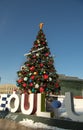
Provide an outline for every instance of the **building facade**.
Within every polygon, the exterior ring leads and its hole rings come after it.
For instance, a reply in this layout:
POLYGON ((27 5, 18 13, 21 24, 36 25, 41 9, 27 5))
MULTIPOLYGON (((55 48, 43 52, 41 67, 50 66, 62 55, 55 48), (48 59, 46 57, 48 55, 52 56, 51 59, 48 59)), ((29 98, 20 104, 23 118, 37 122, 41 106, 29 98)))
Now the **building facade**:
POLYGON ((0 94, 12 94, 14 90, 17 90, 17 87, 13 84, 4 84, 0 85, 0 94))

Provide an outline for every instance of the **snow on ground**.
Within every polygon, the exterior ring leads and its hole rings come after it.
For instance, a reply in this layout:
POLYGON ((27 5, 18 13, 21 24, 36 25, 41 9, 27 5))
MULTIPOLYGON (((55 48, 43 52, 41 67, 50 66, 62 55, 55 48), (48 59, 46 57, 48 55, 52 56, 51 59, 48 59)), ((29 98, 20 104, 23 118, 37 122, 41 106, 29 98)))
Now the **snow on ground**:
POLYGON ((39 122, 34 122, 33 120, 27 119, 22 119, 24 120, 19 122, 20 124, 25 126, 28 127, 36 129, 41 128, 47 130, 66 130, 64 129, 55 127, 49 126, 43 123, 39 122))
MULTIPOLYGON (((26 119, 22 119, 24 120, 19 122, 19 123, 27 127, 34 128, 35 129, 42 128, 46 130, 67 130, 69 129, 64 129, 55 127, 49 126, 43 123, 39 122, 35 122, 32 120, 26 119)), ((68 118, 68 117, 65 107, 64 101, 64 97, 61 97, 57 99, 62 103, 60 104, 62 104, 60 108, 59 108, 57 112, 58 112, 58 116, 61 117, 68 118)), ((74 104, 75 112, 79 114, 83 114, 83 99, 75 99, 74 97, 74 104)))

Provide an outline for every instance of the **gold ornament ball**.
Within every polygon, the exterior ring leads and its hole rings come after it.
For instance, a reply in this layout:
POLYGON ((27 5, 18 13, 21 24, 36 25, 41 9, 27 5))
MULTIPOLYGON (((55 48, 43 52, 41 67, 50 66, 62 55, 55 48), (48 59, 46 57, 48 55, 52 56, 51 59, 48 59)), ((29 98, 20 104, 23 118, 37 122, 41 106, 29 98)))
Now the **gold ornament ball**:
POLYGON ((42 72, 45 74, 46 72, 47 71, 42 72))
POLYGON ((22 74, 20 73, 18 73, 18 76, 22 76, 22 74))
POLYGON ((37 75, 37 72, 34 72, 34 75, 37 75))
POLYGON ((38 41, 37 39, 37 43, 40 43, 39 39, 38 41))
POLYGON ((31 92, 32 94, 31 90, 28 90, 29 95, 31 92))

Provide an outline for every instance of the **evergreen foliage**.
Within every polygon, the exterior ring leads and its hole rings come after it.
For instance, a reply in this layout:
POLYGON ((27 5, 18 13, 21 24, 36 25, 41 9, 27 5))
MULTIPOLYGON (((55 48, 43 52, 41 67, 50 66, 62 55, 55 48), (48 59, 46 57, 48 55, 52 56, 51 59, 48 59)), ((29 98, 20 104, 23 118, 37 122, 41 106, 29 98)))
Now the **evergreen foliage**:
MULTIPOLYGON (((48 47, 48 43, 45 37, 45 35, 43 31, 41 26, 40 27, 40 29, 37 36, 35 42, 34 40, 33 46, 28 54, 24 55, 27 57, 27 60, 21 68, 21 70, 17 72, 18 76, 17 85, 22 92, 25 93, 23 92, 32 93, 44 93, 49 94, 51 93, 56 94, 60 94, 60 88, 59 84, 58 75, 56 72, 56 70, 54 66, 54 60, 52 56, 51 55, 50 49, 48 47)), ((41 24, 39 25, 43 25, 41 24)))

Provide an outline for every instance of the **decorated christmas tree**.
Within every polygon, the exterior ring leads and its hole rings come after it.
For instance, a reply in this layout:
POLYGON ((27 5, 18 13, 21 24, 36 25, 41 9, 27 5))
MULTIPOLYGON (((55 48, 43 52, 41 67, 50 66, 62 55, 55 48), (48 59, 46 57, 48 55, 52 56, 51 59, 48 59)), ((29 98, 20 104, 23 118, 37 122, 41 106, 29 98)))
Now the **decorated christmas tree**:
POLYGON ((43 27, 43 23, 39 23, 41 24, 39 25, 40 29, 37 36, 35 42, 34 40, 33 46, 30 51, 29 53, 25 54, 25 55, 27 59, 27 60, 21 67, 20 71, 17 72, 18 77, 17 81, 17 85, 21 91, 22 93, 27 92, 28 94, 31 93, 40 93, 51 94, 49 93, 54 94, 60 94, 60 88, 59 84, 58 75, 56 72, 54 65, 54 60, 52 55, 51 57, 51 53, 49 47, 48 49, 48 44, 42 29, 43 27))

